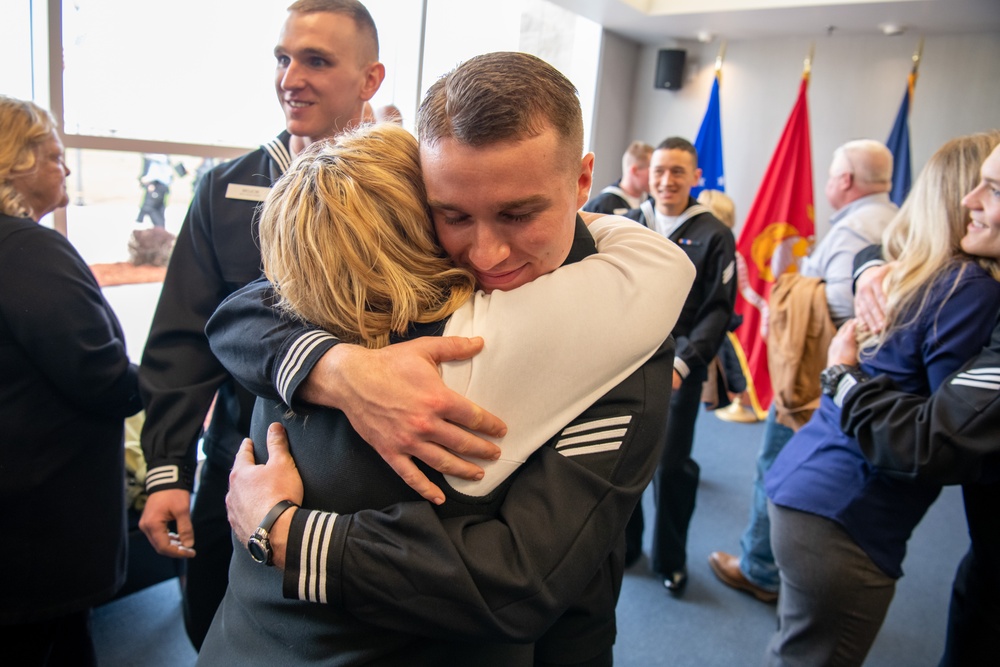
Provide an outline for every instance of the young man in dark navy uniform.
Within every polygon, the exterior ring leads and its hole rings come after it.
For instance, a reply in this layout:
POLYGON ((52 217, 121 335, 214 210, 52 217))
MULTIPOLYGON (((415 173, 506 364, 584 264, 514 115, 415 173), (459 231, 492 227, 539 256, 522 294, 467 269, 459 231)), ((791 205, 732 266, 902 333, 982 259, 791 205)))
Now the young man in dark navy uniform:
MULTIPOLYGON (((649 190, 652 197, 625 215, 675 241, 687 254, 697 269, 697 276, 673 333, 677 347, 674 363, 673 393, 668 420, 667 442, 654 480, 655 518, 651 559, 651 569, 663 577, 664 585, 672 595, 681 595, 687 582, 686 555, 687 532, 694 509, 700 469, 691 457, 696 419, 699 413, 702 385, 707 376, 707 367, 716 354, 726 334, 736 297, 735 242, 732 232, 705 207, 690 196, 690 191, 698 182, 701 172, 697 165, 697 152, 693 145, 683 138, 671 137, 660 143, 651 158, 649 190)), ((644 521, 641 503, 636 509, 626 531, 627 563, 634 563, 641 555, 644 521)))
POLYGON ((199 648, 225 591, 232 548, 224 501, 230 469, 240 442, 248 431, 254 397, 236 383, 211 352, 204 331, 206 321, 225 297, 262 274, 257 237, 257 209, 274 181, 285 171, 294 155, 316 140, 335 135, 360 121, 363 104, 376 93, 384 77, 384 68, 378 61, 377 31, 368 11, 355 0, 306 0, 293 4, 276 46, 275 88, 286 119, 286 130, 256 151, 211 170, 200 183, 176 242, 139 371, 139 381, 147 414, 141 440, 148 467, 146 490, 150 494, 139 525, 159 554, 188 559, 183 599, 186 630, 194 646, 199 648), (214 398, 213 417, 203 437, 204 460, 193 509, 191 505, 198 441, 214 398))

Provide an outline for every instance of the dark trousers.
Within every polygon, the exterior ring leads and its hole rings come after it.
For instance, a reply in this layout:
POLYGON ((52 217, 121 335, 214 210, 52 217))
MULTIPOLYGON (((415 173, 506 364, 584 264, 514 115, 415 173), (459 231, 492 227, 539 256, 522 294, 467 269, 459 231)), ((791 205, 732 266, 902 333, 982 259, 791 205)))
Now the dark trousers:
POLYGON ((199 650, 207 634, 215 613, 225 594, 228 583, 228 573, 233 551, 232 532, 228 520, 225 503, 230 468, 207 459, 203 462, 191 517, 195 536, 196 557, 186 561, 187 574, 183 591, 183 605, 185 628, 194 647, 199 650))
MULTIPOLYGON (((659 465, 653 479, 654 498, 656 514, 653 524, 653 540, 651 558, 651 570, 666 576, 686 567, 686 545, 688 529, 694 511, 700 468, 691 457, 696 422, 701 406, 700 402, 702 387, 706 377, 706 370, 702 368, 692 372, 672 394, 667 425, 667 437, 659 465)), ((643 509, 640 502, 636 507, 626 529, 626 562, 630 562, 640 554, 644 527, 643 509)))
POLYGON ((959 565, 953 585, 949 614, 945 652, 940 664, 949 667, 984 664, 985 656, 997 656, 997 640, 1000 635, 1000 530, 997 526, 1000 521, 1000 483, 980 485, 966 485, 963 489, 967 519, 972 542, 969 550, 959 565))
POLYGON ((143 222, 147 214, 154 227, 165 228, 165 209, 166 197, 169 192, 169 188, 163 183, 156 181, 146 186, 146 191, 137 219, 138 224, 143 222))
POLYGON ((18 625, 0 625, 0 644, 6 657, 14 661, 4 664, 15 664, 27 667, 96 667, 97 663, 91 632, 91 609, 85 610, 53 619, 18 625))
POLYGON ((558 663, 542 661, 536 658, 532 667, 564 667, 567 665, 572 665, 572 667, 611 667, 613 664, 613 648, 609 647, 599 655, 583 662, 567 663, 558 663))

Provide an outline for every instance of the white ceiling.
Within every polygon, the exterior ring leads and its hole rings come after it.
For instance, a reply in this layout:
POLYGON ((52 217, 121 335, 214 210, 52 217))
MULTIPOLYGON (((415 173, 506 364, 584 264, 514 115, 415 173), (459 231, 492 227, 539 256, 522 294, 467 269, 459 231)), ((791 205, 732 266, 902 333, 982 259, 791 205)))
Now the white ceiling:
POLYGON ((887 24, 902 26, 908 36, 969 32, 1000 32, 1000 0, 620 0, 550 0, 556 4, 597 22, 607 29, 639 42, 654 45, 670 39, 697 39, 699 32, 726 39, 754 39, 785 36, 826 36, 833 29, 836 35, 876 35, 881 33, 880 26, 887 24))

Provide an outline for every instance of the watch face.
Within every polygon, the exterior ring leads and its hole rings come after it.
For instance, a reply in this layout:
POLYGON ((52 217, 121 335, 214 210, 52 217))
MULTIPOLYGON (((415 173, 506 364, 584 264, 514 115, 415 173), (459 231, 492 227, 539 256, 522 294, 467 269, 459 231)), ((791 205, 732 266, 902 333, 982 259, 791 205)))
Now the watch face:
POLYGON ((842 364, 827 368, 820 374, 820 381, 822 392, 827 395, 832 397, 836 392, 837 385, 844 372, 842 364))
POLYGON ((268 564, 271 557, 269 545, 263 540, 261 540, 256 534, 249 539, 247 546, 250 554, 254 561, 263 564, 268 564))

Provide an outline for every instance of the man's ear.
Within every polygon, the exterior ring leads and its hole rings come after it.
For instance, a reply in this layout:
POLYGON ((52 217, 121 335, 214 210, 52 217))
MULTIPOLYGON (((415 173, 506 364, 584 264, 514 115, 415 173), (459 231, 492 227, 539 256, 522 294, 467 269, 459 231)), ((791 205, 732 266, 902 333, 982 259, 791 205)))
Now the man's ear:
POLYGON ((379 62, 371 62, 368 66, 359 96, 363 101, 368 101, 373 97, 380 87, 385 77, 385 68, 383 64, 379 62))
POLYGON ((595 160, 595 156, 593 152, 589 152, 581 158, 580 169, 577 185, 578 189, 578 198, 577 209, 581 208, 589 199, 593 180, 593 171, 595 160))

